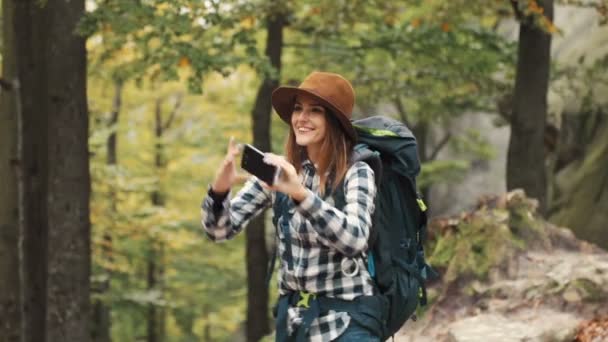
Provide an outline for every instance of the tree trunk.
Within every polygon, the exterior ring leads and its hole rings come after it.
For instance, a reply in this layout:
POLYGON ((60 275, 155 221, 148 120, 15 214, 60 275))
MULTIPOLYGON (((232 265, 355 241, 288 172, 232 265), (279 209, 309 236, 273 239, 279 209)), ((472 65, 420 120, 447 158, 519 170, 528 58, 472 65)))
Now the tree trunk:
POLYGON ((19 79, 15 102, 21 107, 14 111, 17 115, 17 178, 19 222, 19 279, 15 282, 21 284, 21 341, 89 341, 89 276, 90 272, 89 213, 88 121, 86 99, 86 62, 85 39, 74 34, 76 25, 84 12, 84 1, 58 1, 41 3, 33 0, 14 1, 8 0, 3 3, 5 24, 12 27, 4 33, 13 36, 4 41, 8 60, 18 63, 12 71, 3 70, 19 79))
MULTIPOLYGON (((264 215, 260 215, 251 221, 246 230, 247 245, 246 249, 247 263, 248 287, 247 326, 246 331, 247 341, 258 341, 265 335, 269 334, 270 330, 268 312, 268 289, 265 281, 268 262, 268 258, 265 241, 265 226, 264 215)), ((253 134, 253 144, 263 151, 271 151, 270 125, 271 105, 271 92, 278 87, 278 76, 276 78, 266 75, 257 93, 255 104, 252 114, 253 134)), ((285 13, 271 13, 268 18, 267 29, 266 55, 279 75, 281 68, 281 56, 283 44, 283 29, 285 22, 285 13)))
MULTIPOLYGON (((159 177, 156 190, 151 193, 151 201, 154 206, 161 207, 165 205, 165 197, 162 191, 160 176, 167 163, 164 153, 164 148, 163 137, 164 133, 171 125, 181 104, 182 99, 181 94, 178 94, 173 108, 166 119, 163 120, 162 109, 162 99, 157 99, 155 106, 155 154, 154 165, 159 177)), ((164 251, 163 245, 152 236, 149 243, 150 252, 148 258, 147 283, 149 291, 158 290, 162 291, 162 286, 164 269, 162 260, 164 251)), ((165 320, 166 314, 165 309, 153 303, 149 305, 147 315, 148 325, 147 342, 163 341, 165 332, 165 320)))
MULTIPOLYGON (((528 196, 538 199, 540 212, 545 212, 546 206, 546 179, 544 137, 547 107, 547 95, 550 67, 550 57, 551 35, 541 30, 528 18, 521 18, 518 51, 518 57, 513 104, 513 112, 511 116, 511 131, 507 159, 507 188, 511 190, 517 188, 523 188, 528 196)), ((551 20, 553 16, 553 0, 543 0, 537 2, 544 10, 544 14, 551 20)))
POLYGON ((13 8, 13 12, 4 14, 12 18, 14 31, 13 47, 6 47, 7 51, 13 50, 16 57, 16 74, 19 84, 17 103, 21 102, 21 109, 16 111, 18 123, 17 151, 19 159, 17 166, 19 201, 20 250, 19 257, 19 274, 21 285, 21 340, 27 342, 44 342, 46 326, 47 260, 46 254, 47 246, 47 172, 47 131, 47 108, 45 104, 48 95, 45 91, 47 79, 46 41, 51 38, 48 34, 50 30, 44 31, 49 22, 46 10, 40 9, 36 0, 20 1, 4 0, 13 8))
POLYGON ((4 1, 2 9, 3 17, 3 25, 2 30, 3 36, 2 67, 4 80, 13 83, 13 89, 3 89, 0 95, 0 178, 4 184, 3 189, 0 193, 0 335, 8 342, 15 342, 20 341, 20 284, 19 273, 14 271, 19 269, 19 251, 18 246, 19 234, 17 177, 14 166, 17 161, 17 113, 16 94, 19 90, 14 88, 17 75, 16 70, 16 63, 14 33, 14 13, 14 6, 12 1, 4 1))
MULTIPOLYGON (((154 342, 159 341, 157 334, 157 314, 156 305, 152 303, 148 305, 147 314, 147 342, 154 342)), ((156 256, 154 248, 153 241, 152 241, 149 248, 150 248, 148 256, 147 271, 147 285, 148 291, 153 291, 156 287, 156 262, 155 260, 156 256)))
MULTIPOLYGON (((429 126, 427 122, 421 120, 415 125, 411 128, 414 135, 417 141, 419 157, 421 165, 429 161, 428 150, 429 126)), ((422 195, 424 202, 429 206, 431 202, 431 186, 429 185, 427 186, 421 187, 420 191, 422 195)))
POLYGON ((90 299, 89 295, 90 259, 90 215, 89 210, 90 184, 88 138, 88 113, 86 91, 86 58, 85 39, 74 32, 84 12, 84 0, 58 0, 45 3, 47 17, 51 24, 42 28, 48 36, 48 49, 46 55, 48 70, 44 104, 48 111, 48 196, 45 201, 48 206, 48 245, 47 308, 46 325, 47 341, 90 341, 90 299))
MULTIPOLYGON (((119 80, 114 81, 115 91, 111 115, 108 126, 115 128, 108 138, 106 146, 107 154, 106 165, 113 166, 117 165, 117 136, 116 127, 118 123, 122 101, 122 91, 123 83, 119 80)), ((111 307, 102 300, 98 300, 94 303, 93 336, 93 340, 97 342, 109 342, 111 339, 111 307)), ((102 256, 110 265, 113 261, 113 238, 111 232, 111 227, 104 227, 103 237, 102 256)), ((99 285, 99 293, 102 295, 110 291, 112 275, 111 270, 104 270, 105 274, 104 280, 99 285)), ((110 215, 112 216, 117 213, 117 200, 116 191, 111 184, 109 193, 110 215)))

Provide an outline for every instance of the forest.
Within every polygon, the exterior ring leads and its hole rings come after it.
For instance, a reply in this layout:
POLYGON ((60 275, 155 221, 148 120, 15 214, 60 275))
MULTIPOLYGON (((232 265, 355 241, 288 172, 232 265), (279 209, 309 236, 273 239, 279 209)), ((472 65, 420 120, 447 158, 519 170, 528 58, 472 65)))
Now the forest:
POLYGON ((290 0, 2 0, 0 103, 0 227, 0 342, 108 341, 273 341, 276 282, 266 283, 266 273, 276 239, 270 211, 251 221, 244 232, 228 243, 212 243, 201 227, 201 203, 225 154, 229 138, 282 155, 288 128, 271 107, 271 92, 280 85, 296 86, 314 69, 339 73, 352 81, 356 94, 355 119, 381 114, 404 122, 416 136, 422 169, 417 184, 429 208, 427 259, 441 276, 429 286, 429 304, 394 337, 394 341, 608 341, 608 181, 608 0, 352 0, 348 1, 290 0), (528 331, 530 321, 545 330, 528 331))

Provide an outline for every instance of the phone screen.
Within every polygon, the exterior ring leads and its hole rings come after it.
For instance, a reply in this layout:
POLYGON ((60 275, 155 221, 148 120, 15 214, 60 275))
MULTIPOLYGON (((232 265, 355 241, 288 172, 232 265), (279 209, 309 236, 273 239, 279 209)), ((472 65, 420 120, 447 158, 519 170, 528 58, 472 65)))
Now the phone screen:
POLYGON ((241 167, 248 172, 253 175, 254 175, 269 185, 273 185, 274 181, 278 174, 278 168, 272 165, 266 164, 263 160, 265 154, 253 146, 245 143, 242 156, 241 163, 241 167))

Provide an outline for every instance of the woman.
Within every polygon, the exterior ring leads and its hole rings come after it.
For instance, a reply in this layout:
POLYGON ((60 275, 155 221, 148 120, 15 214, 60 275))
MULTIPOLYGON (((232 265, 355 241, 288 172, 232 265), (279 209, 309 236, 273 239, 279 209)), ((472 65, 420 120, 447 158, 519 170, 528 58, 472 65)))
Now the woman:
POLYGON ((356 140, 356 133, 350 121, 355 98, 354 91, 350 83, 340 75, 322 72, 313 72, 297 87, 280 87, 272 93, 272 104, 277 113, 290 127, 284 157, 267 153, 264 161, 281 168, 283 177, 270 187, 255 177, 250 178, 241 190, 231 199, 229 193, 237 178, 235 159, 240 151, 231 138, 225 159, 219 169, 202 206, 203 222, 207 235, 214 241, 230 239, 240 232, 250 219, 272 205, 278 197, 286 198, 287 209, 279 219, 285 230, 279 229, 279 253, 281 260, 278 275, 280 297, 277 318, 277 340, 285 340, 289 336, 301 340, 303 336, 311 341, 379 341, 380 332, 370 328, 371 324, 354 310, 349 309, 348 305, 362 299, 375 298, 373 282, 365 266, 364 260, 370 229, 376 191, 373 170, 365 162, 348 163, 356 140), (343 187, 345 204, 338 209, 331 194, 339 187, 343 187))

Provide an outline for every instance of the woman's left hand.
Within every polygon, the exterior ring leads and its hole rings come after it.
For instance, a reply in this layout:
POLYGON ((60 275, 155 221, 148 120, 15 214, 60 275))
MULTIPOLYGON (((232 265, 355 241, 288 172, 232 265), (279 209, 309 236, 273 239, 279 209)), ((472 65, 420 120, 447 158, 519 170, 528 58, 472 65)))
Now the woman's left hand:
POLYGON ((307 189, 302 185, 294 166, 287 161, 284 157, 269 153, 265 153, 264 162, 268 164, 281 168, 281 174, 278 180, 271 186, 264 184, 269 190, 282 192, 286 194, 296 201, 303 201, 308 194, 307 189))

